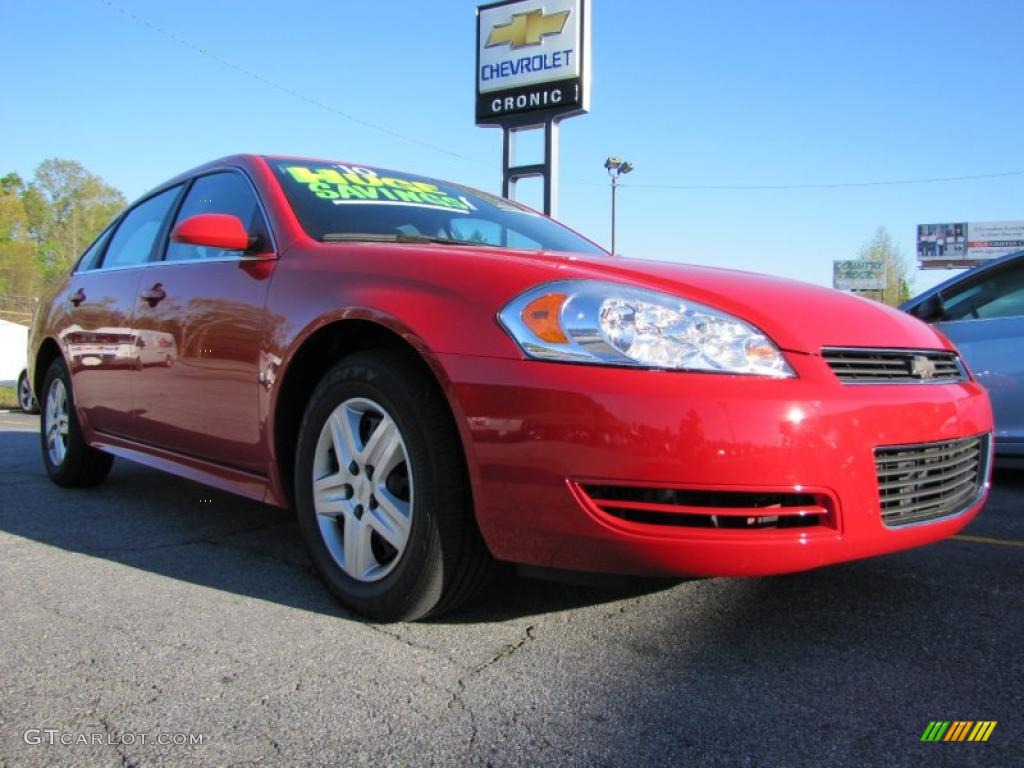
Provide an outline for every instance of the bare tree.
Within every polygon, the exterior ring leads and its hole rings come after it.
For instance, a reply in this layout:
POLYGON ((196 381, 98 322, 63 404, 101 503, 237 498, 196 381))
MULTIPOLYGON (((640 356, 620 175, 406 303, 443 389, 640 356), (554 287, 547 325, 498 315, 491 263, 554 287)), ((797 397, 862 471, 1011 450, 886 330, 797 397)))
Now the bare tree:
POLYGON ((902 252, 898 245, 894 244, 891 236, 884 226, 879 226, 872 238, 864 243, 859 252, 859 259, 867 261, 884 261, 888 285, 879 298, 882 302, 891 306, 898 306, 910 298, 913 280, 911 262, 902 252))

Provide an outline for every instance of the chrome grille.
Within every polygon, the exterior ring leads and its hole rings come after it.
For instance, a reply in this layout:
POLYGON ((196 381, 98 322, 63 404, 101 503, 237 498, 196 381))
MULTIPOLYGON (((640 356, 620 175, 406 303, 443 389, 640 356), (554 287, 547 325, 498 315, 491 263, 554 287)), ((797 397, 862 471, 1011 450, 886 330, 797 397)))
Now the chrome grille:
POLYGON ((824 348, 821 355, 839 379, 845 383, 946 383, 966 380, 966 373, 956 353, 946 351, 922 350, 835 348, 824 348))
POLYGON ((875 448, 875 458, 882 519, 885 525, 893 527, 931 520, 957 514, 967 509, 979 496, 987 479, 990 436, 983 435, 964 439, 933 443, 875 448))

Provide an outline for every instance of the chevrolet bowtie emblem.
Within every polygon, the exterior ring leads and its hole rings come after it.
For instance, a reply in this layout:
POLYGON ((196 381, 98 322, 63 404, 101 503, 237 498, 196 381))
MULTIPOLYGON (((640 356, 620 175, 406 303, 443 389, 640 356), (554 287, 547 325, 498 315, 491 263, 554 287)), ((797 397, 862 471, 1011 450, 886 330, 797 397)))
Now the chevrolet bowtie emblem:
POLYGON ((927 357, 922 355, 916 355, 911 358, 910 365, 910 375, 919 379, 931 379, 935 376, 936 370, 935 363, 927 357))
POLYGON ((514 49, 526 46, 541 44, 543 36, 561 33, 569 16, 570 10, 545 15, 540 8, 526 13, 514 14, 508 23, 495 25, 492 29, 485 47, 491 47, 508 44, 514 49))

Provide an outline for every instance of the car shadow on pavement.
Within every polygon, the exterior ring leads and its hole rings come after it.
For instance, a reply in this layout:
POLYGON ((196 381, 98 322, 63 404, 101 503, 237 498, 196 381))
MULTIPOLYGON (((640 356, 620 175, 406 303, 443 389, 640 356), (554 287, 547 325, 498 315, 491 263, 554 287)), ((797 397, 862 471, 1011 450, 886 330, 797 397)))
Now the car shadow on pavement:
MULTIPOLYGON (((353 617, 330 596, 314 572, 291 512, 226 493, 118 458, 109 479, 99 487, 87 489, 61 489, 49 482, 39 456, 38 437, 34 432, 0 432, 0 530, 55 547, 153 572, 164 576, 302 609, 347 618, 353 617)), ((553 584, 517 576, 511 567, 499 567, 497 577, 481 601, 434 621, 458 623, 504 621, 522 616, 563 610, 640 595, 663 588, 664 583, 641 581, 613 588, 553 584)))
POLYGON ((1020 623, 1010 606, 1019 605, 1012 583, 1000 588, 997 579, 1012 573, 1015 553, 1005 548, 988 553, 969 543, 957 542, 793 575, 759 579, 705 580, 647 602, 619 624, 620 634, 601 639, 616 646, 606 655, 630 671, 629 685, 609 685, 607 693, 583 700, 575 714, 574 743, 594 745, 595 752, 620 749, 607 735, 607 723, 619 723, 620 732, 643 731, 628 754, 618 750, 615 762, 659 765, 667 754, 703 755, 707 761, 674 760, 673 764, 742 765, 1019 765, 1013 712, 1019 711, 1020 673, 1010 659, 1019 656, 1020 623), (927 753, 919 738, 927 723, 943 712, 996 712, 1005 737, 977 761, 927 753), (730 759, 712 760, 728 744, 730 759), (796 740, 785 736, 800 733, 808 738, 796 740))

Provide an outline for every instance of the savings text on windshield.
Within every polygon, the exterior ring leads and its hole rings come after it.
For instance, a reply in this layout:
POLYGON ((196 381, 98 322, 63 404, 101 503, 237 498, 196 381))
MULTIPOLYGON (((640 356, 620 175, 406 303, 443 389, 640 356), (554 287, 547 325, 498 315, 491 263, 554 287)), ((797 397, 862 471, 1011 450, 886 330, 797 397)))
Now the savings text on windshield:
POLYGON ((475 206, 464 196, 456 196, 443 190, 433 183, 390 176, 381 176, 376 170, 363 167, 341 165, 313 169, 303 166, 290 165, 284 169, 294 181, 308 187, 309 191, 319 198, 335 204, 377 204, 410 206, 465 213, 476 210, 475 206))

